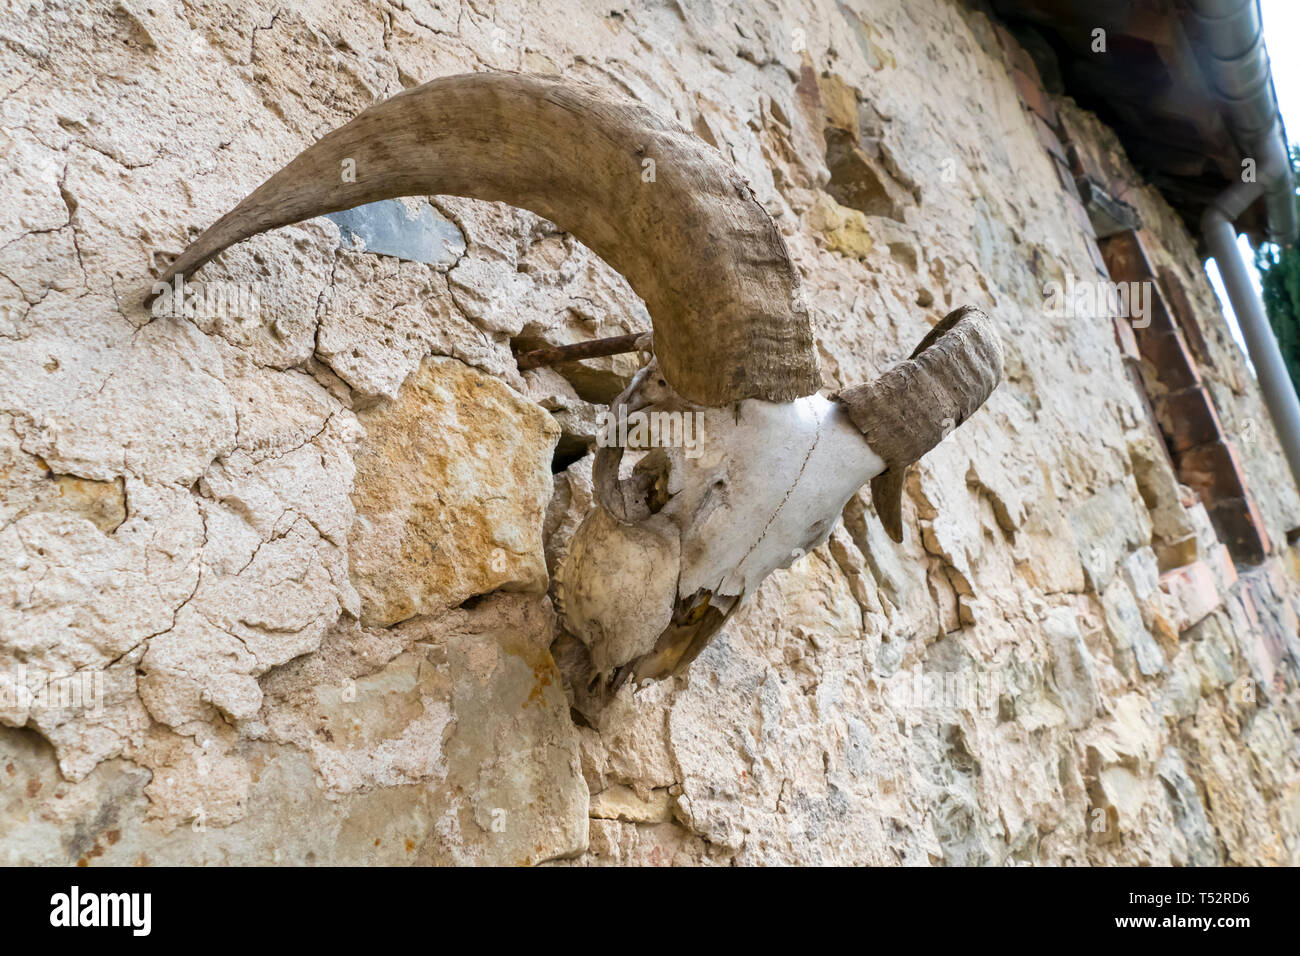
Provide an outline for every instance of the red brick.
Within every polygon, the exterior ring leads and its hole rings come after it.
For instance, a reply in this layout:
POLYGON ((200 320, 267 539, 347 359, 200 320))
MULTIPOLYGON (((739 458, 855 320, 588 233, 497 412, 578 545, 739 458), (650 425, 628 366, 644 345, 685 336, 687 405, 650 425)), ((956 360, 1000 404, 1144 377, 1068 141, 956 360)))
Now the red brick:
POLYGON ((1253 564, 1261 563, 1267 556, 1270 546, 1268 537, 1257 510, 1248 495, 1215 502, 1208 510, 1217 535, 1238 563, 1253 564))
POLYGON ((1006 54, 1008 58, 1008 62, 1012 62, 1013 52, 1021 48, 1015 38, 1001 23, 995 23, 994 27, 999 43, 1006 54))
POLYGON ((1222 601, 1213 573, 1205 561, 1196 561, 1160 575, 1160 587, 1170 598, 1176 610, 1176 623, 1180 632, 1198 623, 1221 605, 1222 601))
POLYGON ((1267 555, 1271 550, 1271 542, 1266 530, 1263 517, 1259 511, 1253 497, 1247 489, 1244 495, 1247 515, 1259 538, 1262 554, 1267 555))
POLYGON ((1135 361, 1140 361, 1140 356, 1135 335, 1128 321, 1124 319, 1113 319, 1116 339, 1124 356, 1135 361))
POLYGON ((1232 587, 1237 581, 1238 577, 1234 563, 1228 548, 1222 544, 1217 544, 1211 548, 1206 560, 1219 583, 1224 590, 1232 587))
MULTIPOLYGON (((1182 334, 1169 312, 1158 285, 1152 280, 1146 280, 1151 282, 1152 291, 1151 296, 1151 307, 1149 315, 1145 317, 1148 323, 1144 331, 1150 334, 1167 334, 1177 331, 1182 334)), ((1187 343, 1185 336, 1182 342, 1187 343)))
POLYGON ((1229 442, 1220 440, 1196 446, 1181 453, 1178 457, 1178 467, 1179 479, 1196 490, 1209 508, 1213 509, 1216 504, 1225 499, 1245 497, 1245 481, 1237 455, 1229 442))
POLYGON ((1017 41, 1013 41, 1013 45, 1008 52, 1012 68, 1024 73, 1032 83, 1041 89, 1043 85, 1036 63, 1026 49, 1017 41))
POLYGON ((1124 232, 1106 238, 1101 244, 1102 253, 1106 259, 1110 273, 1114 281, 1140 281, 1152 278, 1153 272, 1135 232, 1124 232))
POLYGON ((1164 387, 1170 390, 1179 390, 1200 385, 1201 381, 1194 360, 1181 336, 1177 332, 1153 333, 1151 328, 1137 331, 1139 349, 1143 357, 1154 367, 1157 378, 1164 387))
POLYGON ((1212 401, 1206 389, 1199 387, 1190 387, 1159 396, 1153 402, 1163 430, 1168 437, 1173 451, 1179 453, 1200 445, 1216 442, 1224 438, 1222 426, 1212 401))
MULTIPOLYGON (((1022 70, 1014 67, 1011 72, 1019 97, 1030 111, 1052 128, 1059 128, 1059 120, 1056 110, 1047 93, 1036 79, 1022 70)), ((1062 149, 1062 159, 1064 154, 1062 149)))
POLYGON ((1210 354, 1193 308, 1182 283, 1170 267, 1162 265, 1159 270, 1160 284, 1164 292, 1166 305, 1174 320, 1183 333, 1193 353, 1202 365, 1210 364, 1210 354))

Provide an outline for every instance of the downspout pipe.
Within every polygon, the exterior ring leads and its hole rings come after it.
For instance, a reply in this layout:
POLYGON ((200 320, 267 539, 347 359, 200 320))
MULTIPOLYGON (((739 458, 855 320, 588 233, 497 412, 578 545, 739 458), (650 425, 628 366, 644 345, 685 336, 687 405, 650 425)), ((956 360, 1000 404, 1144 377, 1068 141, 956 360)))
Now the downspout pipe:
POLYGON ((1235 222, 1258 199, 1264 198, 1270 240, 1287 244, 1295 239, 1298 227, 1294 183, 1284 132, 1277 110, 1256 0, 1189 0, 1189 5, 1202 23, 1204 40, 1211 57, 1211 80, 1226 106, 1227 120, 1244 154, 1256 159, 1255 181, 1233 183, 1208 205, 1200 222, 1207 249, 1216 262, 1247 347, 1266 404, 1293 477, 1300 488, 1300 403, 1261 301, 1250 280, 1249 270, 1238 246, 1235 222))
POLYGON ((1286 146, 1286 141, 1276 102, 1257 0, 1188 0, 1201 26, 1202 43, 1209 55, 1209 81, 1224 104, 1228 125, 1244 157, 1254 157, 1265 202, 1269 240, 1283 245, 1293 241, 1300 226, 1295 203, 1295 186, 1286 146))
POLYGON ((1210 254, 1215 260, 1256 372, 1261 391, 1294 480, 1300 488, 1300 402, 1261 302, 1252 284, 1247 265, 1238 246, 1234 219, 1263 193, 1261 183, 1239 183, 1229 188, 1206 209, 1201 222, 1203 234, 1210 254))

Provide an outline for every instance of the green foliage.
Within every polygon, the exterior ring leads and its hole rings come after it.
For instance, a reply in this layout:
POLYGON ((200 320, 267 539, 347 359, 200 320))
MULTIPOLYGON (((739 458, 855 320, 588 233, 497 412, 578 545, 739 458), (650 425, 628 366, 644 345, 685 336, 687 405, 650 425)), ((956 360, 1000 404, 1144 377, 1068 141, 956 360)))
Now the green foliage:
MULTIPOLYGON (((1265 243, 1257 250, 1256 265, 1262 279, 1262 297, 1266 312, 1294 386, 1300 393, 1300 248, 1294 245, 1282 247, 1265 243)), ((1297 181, 1300 182, 1300 147, 1291 146, 1292 163, 1297 172, 1297 181)))

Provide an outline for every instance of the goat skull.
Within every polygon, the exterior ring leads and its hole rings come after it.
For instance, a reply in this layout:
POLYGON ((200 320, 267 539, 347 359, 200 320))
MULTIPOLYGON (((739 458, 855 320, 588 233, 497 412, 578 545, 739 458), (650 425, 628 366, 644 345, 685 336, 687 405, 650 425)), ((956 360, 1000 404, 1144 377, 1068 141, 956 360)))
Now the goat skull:
POLYGON ((260 232, 358 205, 401 196, 447 194, 506 202, 544 215, 592 248, 624 276, 645 302, 654 324, 655 357, 615 403, 615 411, 689 412, 703 417, 698 458, 681 447, 649 449, 626 478, 619 475, 622 448, 600 448, 594 468, 599 503, 579 527, 558 576, 557 591, 565 624, 589 649, 593 685, 612 690, 629 676, 659 678, 685 667, 765 576, 825 540, 847 499, 868 480, 884 528, 901 541, 901 495, 906 468, 978 408, 1000 379, 1002 351, 985 315, 971 308, 957 309, 926 336, 911 357, 875 381, 822 398, 812 328, 802 301, 799 278, 777 226, 719 152, 638 104, 561 78, 485 72, 438 79, 377 104, 305 150, 199 237, 160 279, 193 272, 225 248, 260 232), (640 180, 646 157, 656 159, 655 183, 640 180), (356 176, 339 176, 348 160, 356 176))
POLYGON ((848 389, 830 399, 815 394, 781 404, 750 398, 733 407, 698 409, 677 397, 652 361, 613 405, 617 414, 697 413, 703 418, 691 453, 679 446, 650 448, 626 479, 617 473, 624 448, 601 447, 593 471, 599 503, 578 529, 557 575, 557 594, 566 625, 589 649, 594 690, 615 690, 626 679, 661 678, 682 670, 768 574, 825 542, 849 498, 868 481, 887 533, 901 541, 901 491, 906 468, 965 419, 996 384, 1001 368, 1000 348, 979 311, 965 307, 952 313, 923 340, 912 357, 871 385, 848 389))

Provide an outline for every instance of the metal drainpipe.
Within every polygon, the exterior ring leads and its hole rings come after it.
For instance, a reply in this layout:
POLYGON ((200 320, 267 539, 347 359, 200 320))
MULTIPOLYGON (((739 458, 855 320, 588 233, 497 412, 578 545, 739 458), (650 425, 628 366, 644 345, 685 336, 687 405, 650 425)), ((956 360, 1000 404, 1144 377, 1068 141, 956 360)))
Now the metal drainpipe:
POLYGON ((1211 81, 1226 105, 1229 124, 1238 140, 1256 160, 1256 182, 1233 183, 1206 208, 1201 224, 1208 251, 1216 261, 1258 377, 1259 384, 1294 480, 1300 487, 1300 402, 1236 241, 1235 220, 1262 195, 1265 200, 1270 238, 1280 243, 1293 241, 1298 227, 1291 167, 1275 99, 1256 0, 1189 0, 1190 7, 1202 23, 1205 42, 1211 55, 1211 81))
POLYGON ((1207 209, 1202 219, 1202 229, 1208 249, 1216 262, 1255 369, 1260 387, 1293 477, 1300 488, 1300 403, 1260 299, 1252 285, 1246 264, 1237 245, 1237 232, 1231 221, 1263 192, 1259 183, 1235 185, 1217 198, 1207 209))

